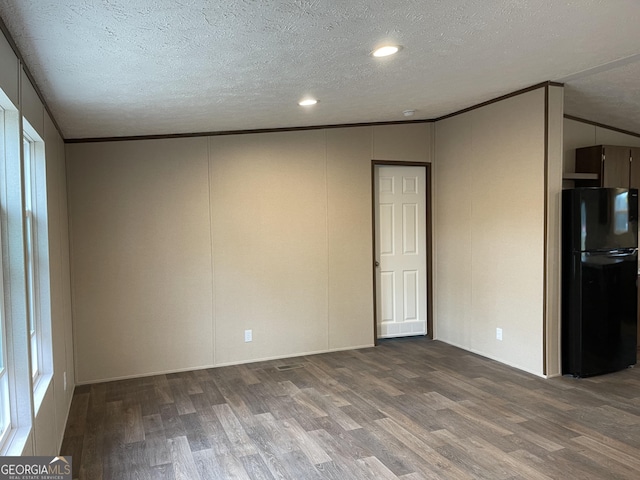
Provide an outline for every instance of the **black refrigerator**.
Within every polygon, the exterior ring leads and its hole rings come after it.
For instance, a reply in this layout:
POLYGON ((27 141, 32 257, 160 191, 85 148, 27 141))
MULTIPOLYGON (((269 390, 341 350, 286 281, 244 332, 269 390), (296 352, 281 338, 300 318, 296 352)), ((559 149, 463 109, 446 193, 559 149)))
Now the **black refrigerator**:
POLYGON ((636 363, 637 350, 637 312, 638 190, 617 188, 576 188, 562 191, 562 373, 580 377, 584 377, 618 371, 636 363))

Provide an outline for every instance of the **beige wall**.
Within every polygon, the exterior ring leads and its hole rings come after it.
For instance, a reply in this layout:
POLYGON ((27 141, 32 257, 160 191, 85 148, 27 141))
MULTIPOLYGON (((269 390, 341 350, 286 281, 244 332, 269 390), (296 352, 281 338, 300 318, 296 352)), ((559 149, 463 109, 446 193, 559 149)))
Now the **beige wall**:
POLYGON ((430 161, 432 124, 414 124, 178 139, 76 144, 67 145, 68 176, 77 382, 82 383, 168 371, 220 365, 373 345, 373 324, 371 189, 371 159, 430 161), (244 329, 253 330, 253 342, 244 343, 244 329))
POLYGON ((558 371, 559 302, 557 289, 558 224, 562 137, 562 88, 549 88, 549 159, 545 191, 544 89, 536 90, 436 123, 362 127, 182 139, 73 144, 67 146, 74 296, 74 331, 76 351, 76 380, 81 383, 373 345, 371 160, 434 161, 434 337, 539 375, 558 371), (244 343, 244 329, 253 330, 253 342, 244 343), (495 340, 496 326, 503 329, 504 341, 495 340))
POLYGON ((435 123, 435 171, 436 221, 434 229, 436 241, 435 269, 436 281, 436 335, 438 339, 539 375, 543 374, 545 187, 545 149, 544 132, 545 96, 542 88, 435 123), (503 328, 503 341, 496 340, 496 328, 503 328))
POLYGON ((0 34, 0 67, 0 86, 5 94, 16 107, 19 103, 19 92, 20 70, 20 64, 18 59, 11 47, 2 34, 0 34))
POLYGON ((77 381, 81 383, 373 345, 373 317, 371 221, 371 160, 434 161, 434 337, 542 376, 559 372, 558 224, 562 137, 562 88, 549 87, 549 155, 545 191, 544 88, 432 124, 412 124, 162 140, 148 140, 67 145, 74 296, 74 319, 77 381), (245 344, 243 332, 251 328, 254 341, 245 344), (503 328, 504 341, 495 340, 496 327, 503 328))
POLYGON ((74 374, 69 257, 69 245, 64 144, 50 117, 44 113, 44 135, 46 154, 47 194, 49 241, 49 264, 51 307, 51 325, 53 365, 53 377, 50 396, 46 398, 36 420, 36 455, 50 455, 59 452, 74 388, 74 374), (64 383, 65 376, 67 381, 66 390, 64 383), (47 407, 48 401, 53 403, 47 407))
POLYGON ((73 293, 74 341, 76 360, 76 379, 80 382, 194 368, 213 364, 212 283, 209 219, 209 194, 207 138, 85 144, 68 146, 68 177, 73 293))
POLYGON ((546 292, 545 315, 545 353, 546 369, 544 373, 548 376, 556 376, 561 375, 561 348, 560 344, 561 334, 561 194, 562 190, 564 119, 564 87, 550 86, 548 98, 548 151, 547 174, 546 231, 546 292))
POLYGON ((44 138, 44 124, 45 110, 43 105, 34 88, 29 81, 23 67, 21 69, 21 105, 20 107, 21 113, 28 121, 40 137, 44 138))
POLYGON ((212 225, 215 290, 216 364, 236 363, 248 360, 328 350, 328 254, 325 132, 321 129, 300 132, 214 137, 210 139, 210 158, 212 225), (244 329, 252 329, 253 341, 245 344, 243 337, 244 329))
MULTIPOLYGON (((333 349, 343 349, 355 345, 370 345, 373 341, 373 308, 372 263, 371 183, 366 181, 370 178, 372 150, 372 140, 377 137, 371 127, 332 129, 326 131, 327 159, 327 228, 328 250, 328 345, 333 349)), ((420 125, 421 132, 430 130, 431 126, 420 125)), ((409 145, 420 144, 415 136, 409 145)), ((384 134, 392 129, 383 129, 384 134)), ((402 152, 395 152, 400 156, 402 152)))

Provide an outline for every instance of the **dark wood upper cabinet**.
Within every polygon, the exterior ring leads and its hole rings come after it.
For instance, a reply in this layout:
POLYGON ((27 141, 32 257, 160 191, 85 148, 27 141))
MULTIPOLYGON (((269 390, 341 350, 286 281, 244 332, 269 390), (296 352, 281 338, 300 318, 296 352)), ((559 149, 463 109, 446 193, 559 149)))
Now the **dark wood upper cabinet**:
POLYGON ((602 187, 615 187, 630 188, 630 149, 627 147, 613 147, 607 146, 603 148, 603 176, 602 187))
MULTIPOLYGON (((630 188, 631 170, 631 148, 629 147, 599 145, 599 146, 586 147, 576 149, 576 166, 575 171, 578 173, 590 173, 599 175, 596 180, 587 180, 581 181, 579 186, 590 186, 613 187, 630 188)), ((638 178, 640 178, 640 171, 637 171, 638 178)))

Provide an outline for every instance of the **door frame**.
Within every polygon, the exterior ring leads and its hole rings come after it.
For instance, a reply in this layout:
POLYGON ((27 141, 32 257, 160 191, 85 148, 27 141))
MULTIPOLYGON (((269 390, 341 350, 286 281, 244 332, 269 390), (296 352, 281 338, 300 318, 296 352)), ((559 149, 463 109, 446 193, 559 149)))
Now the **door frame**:
POLYGON ((425 171, 426 189, 425 193, 426 199, 426 246, 427 250, 426 261, 426 275, 427 281, 426 290, 427 310, 426 314, 427 330, 427 337, 433 340, 433 293, 432 258, 433 254, 432 241, 432 180, 431 163, 427 162, 397 161, 381 160, 371 160, 371 187, 372 209, 372 241, 373 249, 372 253, 373 291, 373 303, 374 345, 378 345, 377 312, 377 289, 376 256, 377 249, 376 240, 376 229, 377 225, 376 208, 376 198, 375 171, 377 166, 411 166, 424 167, 425 171))

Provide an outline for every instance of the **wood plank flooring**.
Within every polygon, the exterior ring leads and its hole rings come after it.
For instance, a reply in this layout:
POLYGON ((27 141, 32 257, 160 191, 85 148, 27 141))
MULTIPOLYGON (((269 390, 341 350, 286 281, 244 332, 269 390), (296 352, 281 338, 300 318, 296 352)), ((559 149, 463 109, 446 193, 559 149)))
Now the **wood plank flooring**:
POLYGON ((90 480, 321 479, 408 479, 640 479, 640 368, 587 379, 559 378, 545 380, 425 337, 383 341, 378 347, 76 387, 61 454, 73 456, 74 478, 90 480))

